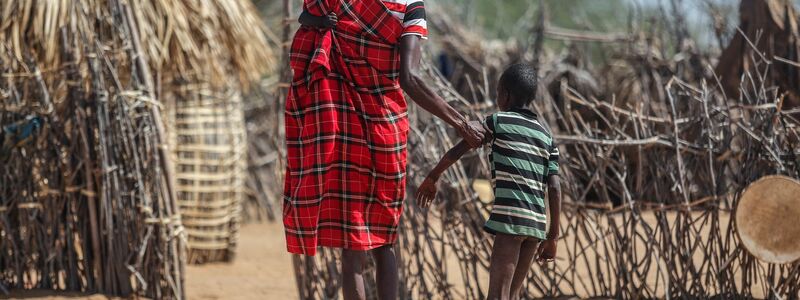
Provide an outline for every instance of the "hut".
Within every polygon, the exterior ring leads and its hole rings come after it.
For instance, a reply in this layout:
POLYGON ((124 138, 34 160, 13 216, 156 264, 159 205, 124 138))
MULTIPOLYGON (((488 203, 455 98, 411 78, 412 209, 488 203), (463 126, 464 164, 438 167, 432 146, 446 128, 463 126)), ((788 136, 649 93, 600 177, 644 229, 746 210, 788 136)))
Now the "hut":
MULTIPOLYGON (((270 54, 259 19, 249 1, 136 1, 90 0, 84 1, 4 1, 0 9, 0 155, 0 295, 11 289, 46 289, 104 293, 115 295, 138 295, 154 298, 183 298, 183 272, 186 242, 192 243, 191 232, 183 222, 195 215, 182 216, 185 195, 194 193, 183 184, 186 169, 179 160, 182 139, 167 125, 176 124, 181 109, 197 104, 193 99, 212 98, 229 110, 237 110, 236 95, 268 68, 270 54)), ((227 230, 234 233, 237 221, 235 195, 225 209, 227 230)), ((227 139, 224 134, 243 140, 243 133, 212 132, 206 143, 227 139)), ((241 114, 231 113, 226 122, 241 123, 241 114)), ((228 237, 226 252, 236 240, 228 237)), ((236 156, 235 150, 217 156, 236 156)))

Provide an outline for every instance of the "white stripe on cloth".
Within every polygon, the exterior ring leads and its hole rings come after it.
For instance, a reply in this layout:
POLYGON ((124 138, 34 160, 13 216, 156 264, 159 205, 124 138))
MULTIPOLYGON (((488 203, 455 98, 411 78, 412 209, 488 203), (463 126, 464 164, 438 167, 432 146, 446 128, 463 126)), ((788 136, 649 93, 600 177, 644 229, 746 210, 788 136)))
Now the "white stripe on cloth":
POLYGON ((497 209, 516 210, 520 210, 524 208, 518 208, 520 207, 505 206, 495 205, 492 211, 493 214, 499 214, 517 217, 536 221, 546 223, 547 219, 546 215, 537 213, 533 211, 527 210, 529 212, 535 216, 533 216, 505 211, 500 211, 497 209))
POLYGON ((530 186, 532 189, 544 192, 545 189, 544 184, 535 180, 526 178, 524 176, 508 173, 500 170, 496 170, 496 180, 501 180, 513 182, 520 185, 530 186))
POLYGON ((545 149, 536 146, 518 142, 504 140, 502 139, 496 138, 495 143, 497 146, 514 151, 518 151, 523 152, 543 158, 545 160, 549 160, 550 153, 545 149))
POLYGON ((419 26, 427 29, 427 21, 424 19, 413 19, 415 20, 410 20, 404 23, 403 26, 403 27, 407 28, 413 26, 419 26))
POLYGON ((531 123, 535 124, 543 128, 545 128, 537 121, 539 120, 534 119, 526 118, 515 113, 504 113, 502 114, 498 114, 498 116, 500 116, 512 118, 522 120, 531 123))

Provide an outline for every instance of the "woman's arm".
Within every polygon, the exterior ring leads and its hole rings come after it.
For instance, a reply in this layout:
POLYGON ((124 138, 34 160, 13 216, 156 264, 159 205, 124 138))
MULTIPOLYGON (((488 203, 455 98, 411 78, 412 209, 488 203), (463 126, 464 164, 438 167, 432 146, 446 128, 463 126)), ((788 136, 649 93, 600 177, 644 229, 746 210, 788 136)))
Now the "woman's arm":
POLYGON ((470 150, 470 146, 463 140, 462 140, 445 154, 432 171, 430 171, 428 175, 418 189, 416 195, 417 202, 422 208, 429 206, 430 204, 435 198, 437 191, 436 183, 441 175, 446 170, 462 157, 466 152, 470 150))
POLYGON ((419 105, 424 109, 443 120, 453 127, 457 129, 461 137, 466 141, 469 146, 474 147, 480 146, 484 137, 484 130, 481 126, 469 123, 463 115, 462 115, 435 93, 421 78, 418 74, 419 65, 421 57, 420 37, 415 35, 406 35, 400 40, 401 62, 401 68, 400 79, 403 90, 419 105))
POLYGON ((304 10, 301 14, 298 20, 300 24, 304 26, 308 26, 318 28, 331 28, 335 27, 338 23, 338 17, 336 14, 332 13, 326 16, 315 16, 304 10))

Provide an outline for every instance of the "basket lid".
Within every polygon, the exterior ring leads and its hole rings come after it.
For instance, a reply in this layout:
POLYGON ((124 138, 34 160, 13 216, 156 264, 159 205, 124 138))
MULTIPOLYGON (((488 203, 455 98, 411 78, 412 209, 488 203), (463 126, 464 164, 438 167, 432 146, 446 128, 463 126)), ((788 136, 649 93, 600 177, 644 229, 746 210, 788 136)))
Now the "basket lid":
POLYGON ((735 217, 739 236, 746 249, 753 255, 759 259, 767 262, 780 264, 789 263, 800 259, 800 216, 800 181, 784 176, 766 176, 749 185, 741 196, 735 217))

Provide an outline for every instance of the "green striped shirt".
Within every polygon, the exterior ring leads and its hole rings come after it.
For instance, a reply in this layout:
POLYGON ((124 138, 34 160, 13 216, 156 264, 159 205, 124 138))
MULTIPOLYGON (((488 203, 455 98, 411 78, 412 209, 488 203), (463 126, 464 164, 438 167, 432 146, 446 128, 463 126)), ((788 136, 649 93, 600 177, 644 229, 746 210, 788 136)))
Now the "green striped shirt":
POLYGON ((547 222, 545 197, 547 176, 559 173, 559 152, 548 129, 539 122, 535 113, 525 109, 514 109, 510 111, 499 112, 487 117, 484 122, 485 129, 492 134, 492 145, 490 157, 492 168, 492 176, 495 193, 495 199, 491 215, 484 228, 487 232, 529 236, 545 239, 547 222))

